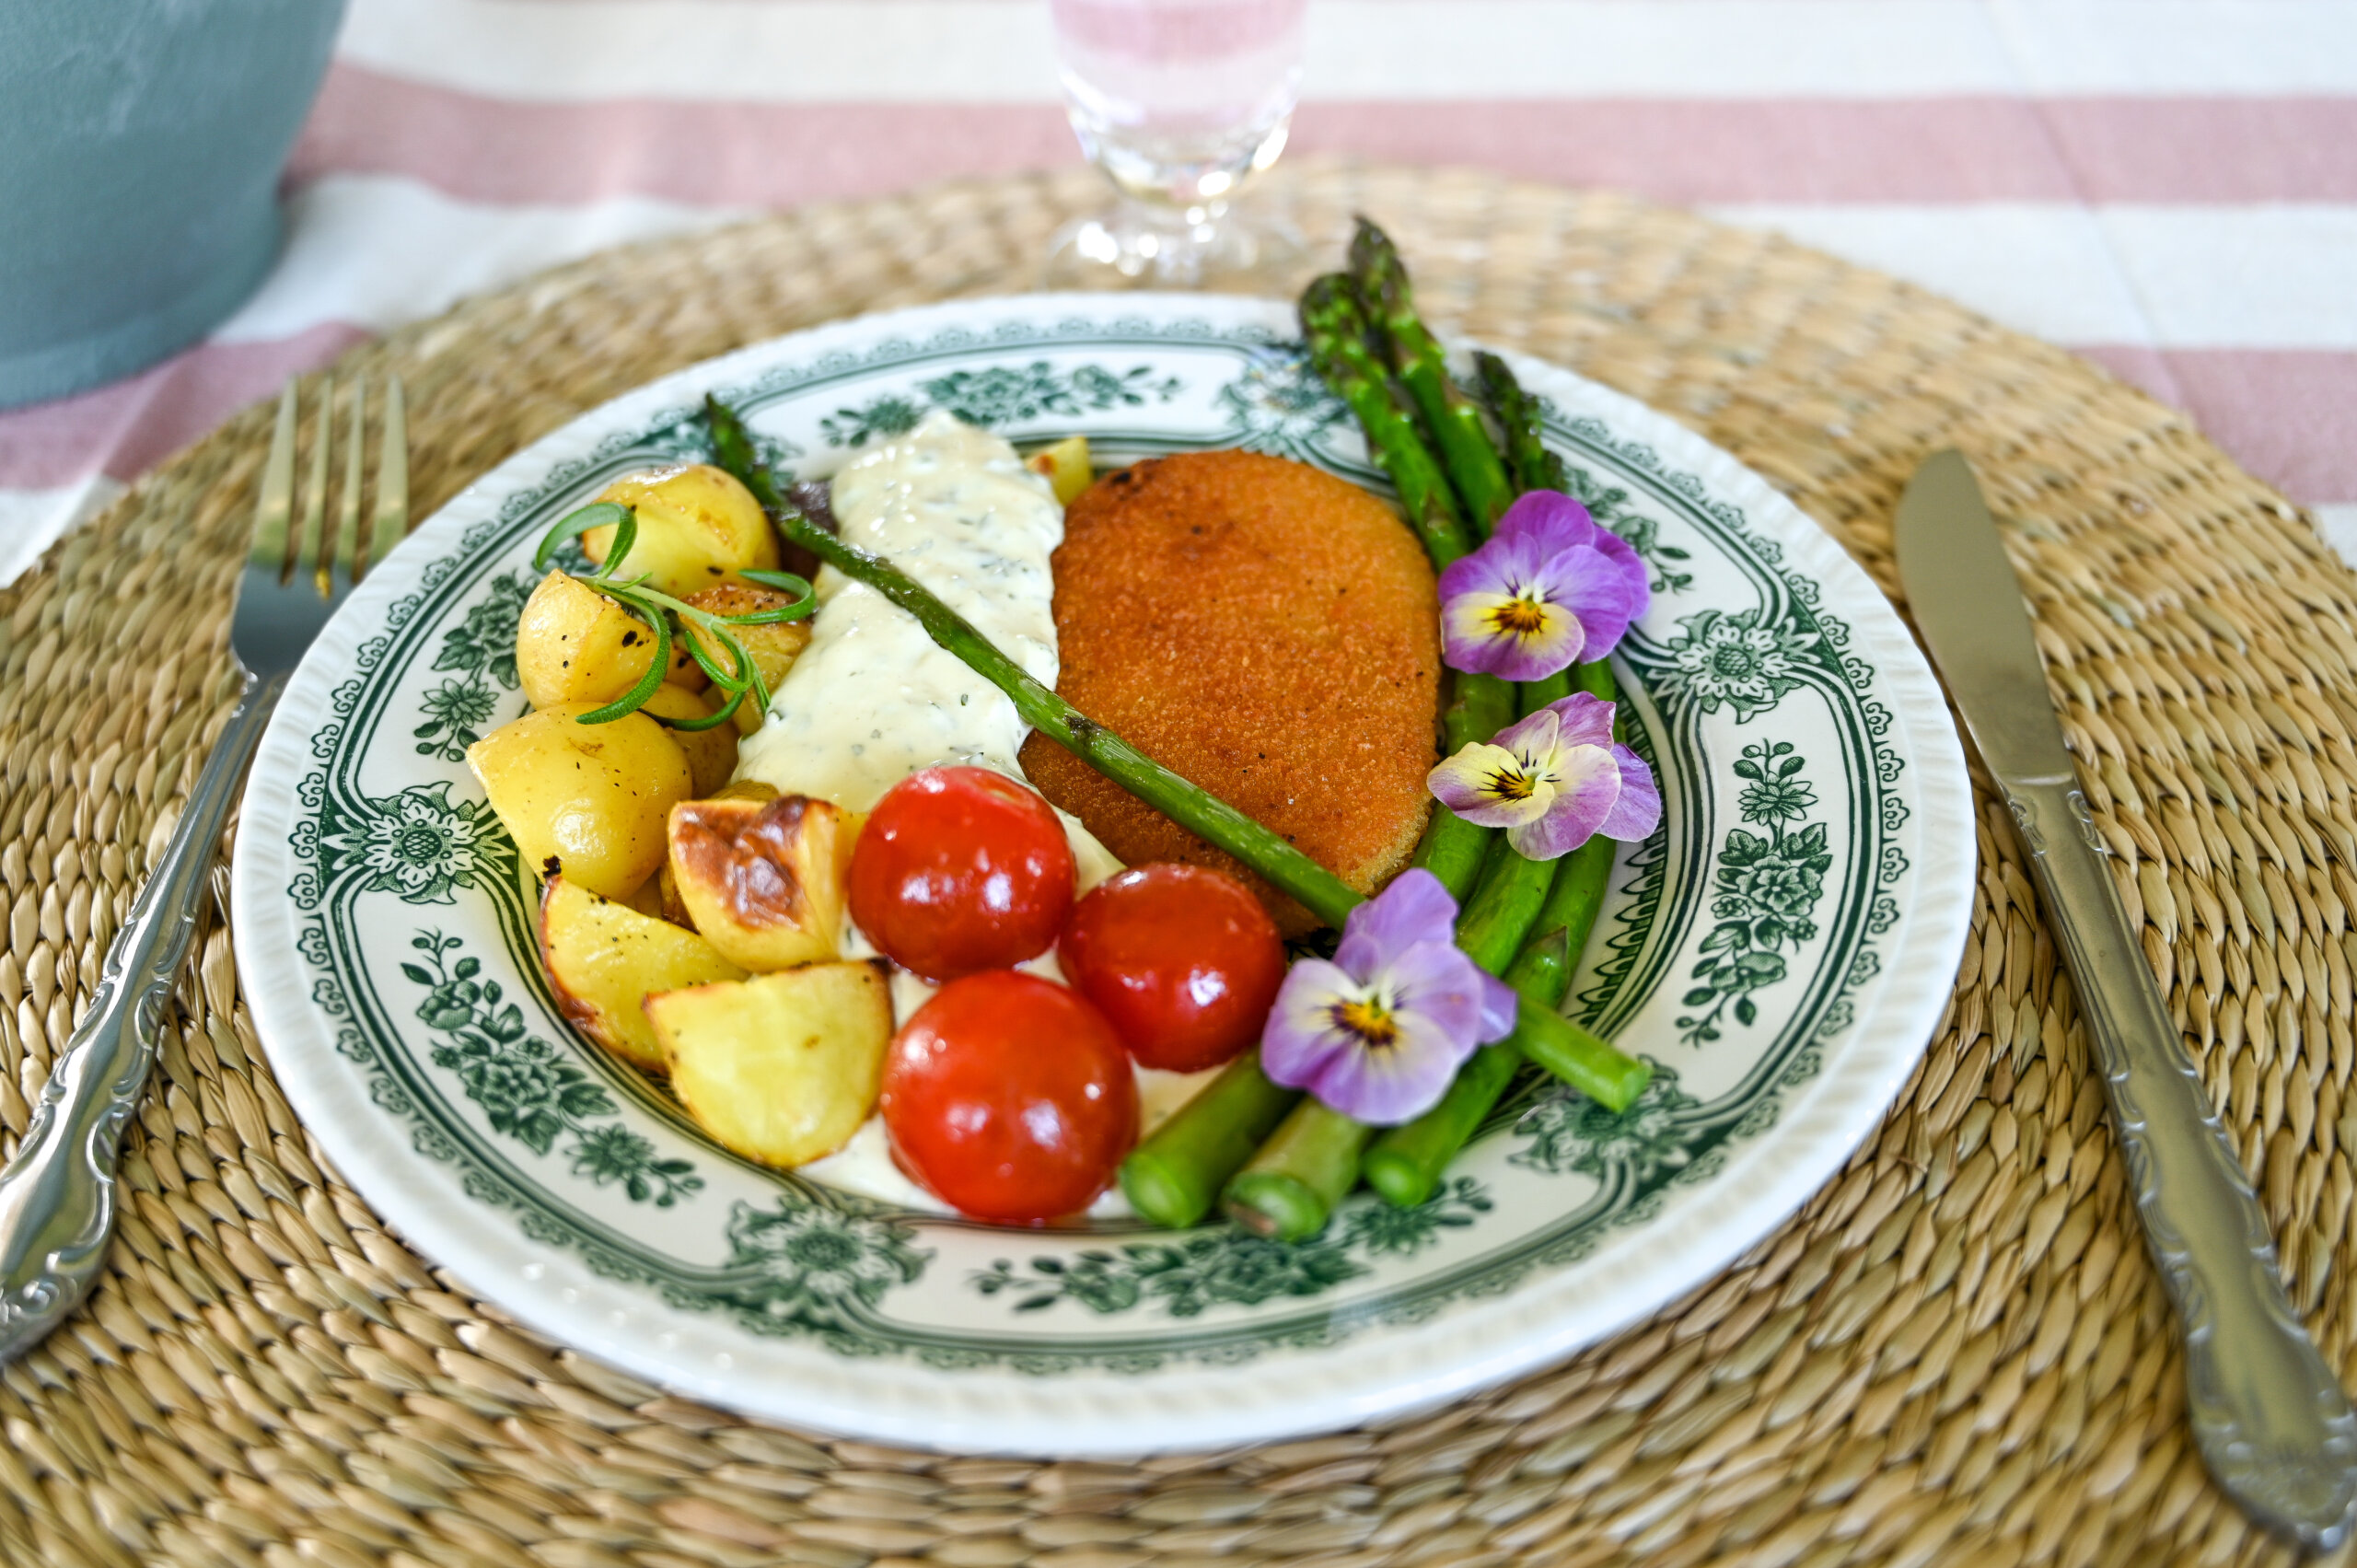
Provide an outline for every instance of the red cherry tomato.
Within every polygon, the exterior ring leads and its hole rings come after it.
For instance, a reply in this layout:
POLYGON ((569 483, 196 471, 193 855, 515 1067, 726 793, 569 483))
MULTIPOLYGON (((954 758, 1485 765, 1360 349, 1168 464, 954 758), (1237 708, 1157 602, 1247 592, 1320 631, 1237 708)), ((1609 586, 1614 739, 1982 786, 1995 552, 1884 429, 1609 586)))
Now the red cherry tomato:
POLYGON ((999 773, 974 766, 928 768, 905 779, 886 794, 859 834, 848 876, 851 917, 881 953, 919 974, 937 981, 1013 965, 1044 951, 1053 940, 1074 900, 1074 862, 1061 823, 1040 795, 999 773))
POLYGON ((1214 870, 1182 864, 1159 864, 1123 871, 1100 883, 1075 905, 1060 938, 1059 958, 1068 981, 1101 1010, 1142 1066, 1192 1072, 1226 1062, 1259 1038, 1283 976, 1286 959, 1278 930, 1257 899, 1238 880, 1214 870))
POLYGON ((1139 1111, 1133 1072, 1116 1035, 1093 1006, 1071 990, 1029 974, 1002 969, 965 977, 944 988, 904 1024, 890 1045, 883 1074, 880 1107, 895 1159, 919 1183, 969 1216, 1004 1223, 1035 1223, 1077 1213, 1103 1191, 1135 1141, 1139 1111))

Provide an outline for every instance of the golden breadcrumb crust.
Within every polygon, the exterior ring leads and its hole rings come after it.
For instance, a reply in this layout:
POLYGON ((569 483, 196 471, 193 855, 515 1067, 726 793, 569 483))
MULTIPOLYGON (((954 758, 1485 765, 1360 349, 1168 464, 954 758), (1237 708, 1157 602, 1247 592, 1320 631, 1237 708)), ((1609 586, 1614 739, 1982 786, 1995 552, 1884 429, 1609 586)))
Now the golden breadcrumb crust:
MULTIPOLYGON (((1372 892, 1405 864, 1428 818, 1427 773, 1435 761, 1440 659, 1434 577, 1419 542, 1392 509, 1372 494, 1311 466, 1258 453, 1219 450, 1155 459, 1104 477, 1073 503, 1053 563, 1062 695, 1157 761, 1280 833, 1361 892, 1372 892)), ((1075 814, 1126 864, 1182 859, 1245 875, 1241 866, 1036 734, 1020 754, 1027 774, 1051 802, 1075 814)), ((1303 908, 1247 876, 1288 935, 1316 924, 1303 908)))

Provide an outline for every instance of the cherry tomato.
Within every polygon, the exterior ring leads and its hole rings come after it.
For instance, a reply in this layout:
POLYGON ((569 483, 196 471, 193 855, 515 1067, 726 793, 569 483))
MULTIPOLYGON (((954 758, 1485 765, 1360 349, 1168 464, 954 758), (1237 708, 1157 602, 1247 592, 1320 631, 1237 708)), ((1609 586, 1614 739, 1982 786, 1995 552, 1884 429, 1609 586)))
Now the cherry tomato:
POLYGON ((1055 813, 1036 792, 999 773, 974 766, 928 768, 903 780, 883 796, 858 837, 848 877, 850 914, 880 952, 920 975, 939 981, 1017 963, 1048 948, 1071 906, 1076 870, 1068 842, 1055 813))
POLYGON ((1003 1223, 1035 1223, 1077 1213, 1105 1189, 1135 1140, 1139 1111, 1133 1072, 1118 1039, 1097 1009, 1072 990, 1024 972, 998 969, 954 981, 917 1011, 897 1033, 886 1059, 879 1104, 895 1159, 912 1179, 967 1215, 1003 1223))
POLYGON ((1260 902, 1240 881, 1215 870, 1181 864, 1159 864, 1122 871, 1099 884, 1075 905, 1060 938, 1059 958, 1068 981, 1101 1010, 1142 1066, 1192 1072, 1226 1062, 1259 1037, 1284 974, 1285 956, 1278 931, 1260 902))

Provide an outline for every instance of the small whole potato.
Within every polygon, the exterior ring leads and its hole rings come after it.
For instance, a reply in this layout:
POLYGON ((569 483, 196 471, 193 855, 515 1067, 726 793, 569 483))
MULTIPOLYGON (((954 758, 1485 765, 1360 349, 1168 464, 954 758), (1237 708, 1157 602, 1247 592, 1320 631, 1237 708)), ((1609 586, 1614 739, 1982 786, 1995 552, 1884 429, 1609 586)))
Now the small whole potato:
MULTIPOLYGON (((769 691, 773 695, 796 658, 811 641, 812 632, 807 620, 737 626, 730 629, 759 670, 769 691)), ((757 613, 791 603, 791 596, 775 590, 742 585, 726 585, 703 590, 686 598, 685 603, 720 617, 757 613)), ((761 727, 766 714, 749 694, 733 716, 739 732, 749 735, 761 727)), ((726 670, 733 662, 726 650, 690 623, 686 633, 696 640, 714 664, 726 670)))
MULTIPOLYGON (((601 706, 629 691, 644 675, 657 645, 648 626, 612 599, 563 572, 552 572, 528 598, 517 627, 517 668, 522 691, 534 707, 545 709, 574 701, 601 706)), ((694 691, 709 682, 682 641, 675 644, 664 679, 694 691)))
POLYGON ((528 865, 544 873, 552 858, 567 878, 606 899, 627 903, 663 862, 668 852, 667 823, 671 806, 691 796, 691 774, 682 749, 656 720, 637 712, 599 726, 575 722, 598 704, 572 703, 532 713, 495 730, 468 749, 468 761, 528 865))
MULTIPOLYGON (((667 735, 681 749, 690 767, 694 798, 709 797, 727 785, 737 763, 738 732, 730 725, 725 724, 700 730, 684 730, 665 726, 667 735)), ((658 719, 697 720, 709 717, 713 707, 706 698, 666 681, 644 703, 641 711, 658 719)))
MULTIPOLYGON (((731 580, 742 569, 774 569, 779 563, 778 540, 760 504, 733 476, 712 465, 695 464, 652 470, 612 482, 596 499, 632 507, 637 526, 637 539, 621 570, 624 575, 648 575, 655 587, 679 599, 731 580)), ((591 559, 603 563, 618 529, 610 526, 584 532, 579 542, 591 559)))

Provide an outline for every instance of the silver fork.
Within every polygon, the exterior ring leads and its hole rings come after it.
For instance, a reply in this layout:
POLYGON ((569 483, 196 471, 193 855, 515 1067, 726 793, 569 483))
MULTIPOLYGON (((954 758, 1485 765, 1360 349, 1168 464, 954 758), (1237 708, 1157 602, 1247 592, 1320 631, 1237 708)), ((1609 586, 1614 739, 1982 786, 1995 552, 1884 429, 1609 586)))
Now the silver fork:
POLYGON ((102 1267, 116 1207, 116 1168, 122 1133, 142 1095, 155 1058, 163 1017, 197 928, 199 906, 226 817, 263 727, 304 652, 354 585, 407 530, 406 419, 401 383, 389 380, 369 547, 364 559, 359 538, 366 381, 352 386, 347 464, 332 550, 324 533, 335 398, 331 381, 322 380, 303 513, 290 562, 296 459, 297 393, 291 381, 283 394, 260 492, 252 545, 237 591, 231 647, 244 681, 238 701, 195 784, 162 857, 110 947, 97 992, 52 1074, 16 1156, 0 1173, 0 1360, 13 1359, 39 1342, 74 1309, 102 1267))

